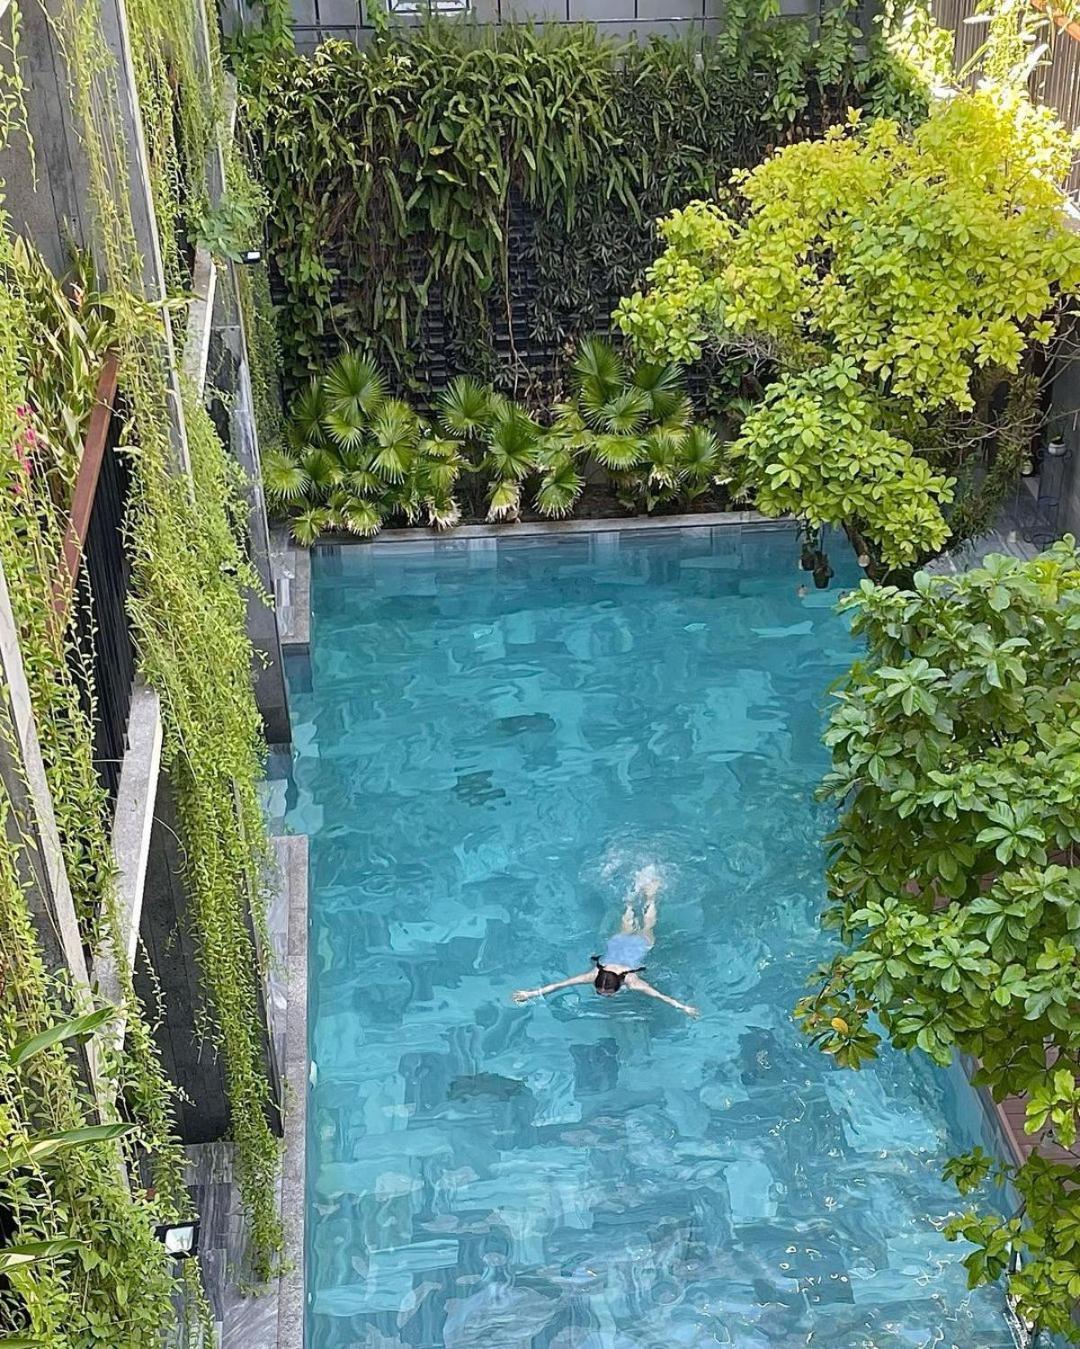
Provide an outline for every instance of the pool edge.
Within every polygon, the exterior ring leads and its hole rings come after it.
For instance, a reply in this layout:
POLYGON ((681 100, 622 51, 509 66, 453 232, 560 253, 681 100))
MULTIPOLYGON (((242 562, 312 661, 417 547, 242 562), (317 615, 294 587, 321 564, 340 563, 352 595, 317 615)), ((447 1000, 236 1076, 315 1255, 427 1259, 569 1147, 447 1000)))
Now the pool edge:
POLYGON ((306 835, 285 835, 274 839, 282 865, 283 879, 289 899, 289 916, 286 972, 288 992, 284 1077, 287 1091, 287 1109, 281 1179, 281 1209, 284 1233, 284 1270, 279 1284, 277 1349, 304 1349, 305 1333, 306 1130, 308 1077, 307 1006, 308 982, 308 839, 306 835))

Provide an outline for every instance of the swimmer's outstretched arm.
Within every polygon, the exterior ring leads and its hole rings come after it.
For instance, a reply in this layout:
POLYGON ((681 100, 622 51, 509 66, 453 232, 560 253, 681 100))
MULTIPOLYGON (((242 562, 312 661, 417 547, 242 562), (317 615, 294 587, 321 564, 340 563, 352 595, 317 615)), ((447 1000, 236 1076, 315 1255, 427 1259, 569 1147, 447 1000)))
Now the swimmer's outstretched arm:
POLYGON ((627 974, 626 983, 627 987, 640 992, 664 1002, 692 1018, 697 1018, 701 1015, 697 1008, 680 1002, 659 991, 635 973, 627 974))
POLYGON ((517 990, 511 995, 514 1002, 523 1003, 534 997, 541 997, 558 990, 568 987, 593 982, 596 977, 595 969, 581 974, 531 990, 517 990))

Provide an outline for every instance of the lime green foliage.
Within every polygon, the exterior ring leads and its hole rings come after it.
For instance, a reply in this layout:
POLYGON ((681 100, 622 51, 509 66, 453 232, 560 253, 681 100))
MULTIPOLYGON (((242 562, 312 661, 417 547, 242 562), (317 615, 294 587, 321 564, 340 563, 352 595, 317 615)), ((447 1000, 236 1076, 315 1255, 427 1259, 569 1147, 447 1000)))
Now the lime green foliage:
MULTIPOLYGON (((4 392, 16 405, 16 437, 0 473, 0 549, 67 874, 84 942, 95 960, 110 955, 116 963, 125 1028, 123 1045, 103 1036, 96 1047, 100 1101, 92 1097, 56 1037, 43 1034, 80 1008, 69 985, 46 972, 24 893, 33 873, 34 828, 21 803, 0 795, 6 845, 0 851, 0 1100, 0 1155, 0 1202, 12 1212, 15 1246, 74 1239, 79 1246, 62 1260, 26 1261, 10 1273, 10 1296, 0 1295, 0 1329, 33 1331, 35 1342, 57 1349, 92 1349, 104 1342, 128 1349, 154 1342, 169 1319, 172 1276, 152 1227, 186 1208, 181 1155, 172 1133, 172 1092, 163 1075, 148 1019, 133 990, 116 905, 106 799, 93 765, 92 676, 52 608, 53 588, 59 581, 64 517, 57 507, 71 487, 66 423, 54 427, 46 412, 71 375, 70 411, 84 416, 97 371, 76 361, 52 364, 44 386, 50 396, 37 408, 42 382, 16 360, 4 392), (134 1167, 137 1158, 153 1170, 157 1194, 128 1193, 122 1162, 134 1167), (71 1138, 74 1130, 86 1145, 73 1152, 63 1146, 43 1153, 31 1140, 71 1138), (113 1139, 85 1130, 114 1120, 113 1139)), ((16 288, 25 259, 4 243, 8 255, 0 297, 21 319, 19 332, 41 332, 54 309, 56 349, 87 355, 78 339, 66 346, 79 325, 74 312, 63 318, 64 295, 32 267, 26 295, 16 288)))
POLYGON ((209 24, 202 0, 128 0, 126 10, 131 51, 163 262, 169 289, 180 293, 190 288, 191 276, 185 250, 200 234, 200 225, 210 210, 208 176, 211 148, 224 114, 223 76, 216 43, 217 16, 209 24))
MULTIPOLYGON (((819 972, 820 987, 797 1009, 809 1034, 843 1066, 858 1067, 877 1052, 874 1015, 895 1046, 922 1050, 943 1065, 962 1053, 980 1062, 976 1078, 1000 1100, 1019 1093, 1028 1097, 1026 1128, 1070 1148, 1075 1144, 1080 1110, 1080 874, 1074 865, 1080 829, 1080 557, 1071 538, 1031 562, 991 556, 982 569, 953 579, 917 575, 914 591, 866 584, 844 603, 869 651, 841 686, 826 736, 834 763, 823 790, 843 812, 831 841, 827 922, 838 929, 846 948, 819 972)), ((1010 1239, 1025 1258, 1025 1272, 1012 1283, 1028 1317, 1047 1328, 1076 1335, 1070 1320, 1080 1268, 1080 1193, 1064 1182, 1066 1171, 1035 1158, 1008 1174, 1027 1205, 1008 1222, 995 1212, 969 1213, 949 1229, 977 1246, 965 1260, 974 1284, 999 1275, 1010 1239)), ((966 1191, 985 1178, 987 1167, 977 1156, 953 1162, 949 1172, 966 1191)))
MULTIPOLYGON (((71 1027, 87 1033, 98 1021, 78 1018, 88 994, 46 967, 26 896, 37 882, 36 827, 22 795, 0 787, 0 1203, 11 1238, 0 1283, 0 1336, 41 1349, 141 1349, 159 1342, 173 1315, 174 1276, 153 1228, 189 1212, 182 1177, 183 1158, 172 1134, 172 1092, 161 1070, 150 1022, 134 993, 116 909, 106 801, 93 766, 93 677, 53 608, 67 507, 79 448, 111 322, 109 307, 90 299, 86 274, 64 287, 50 277, 33 250, 13 242, 0 215, 0 509, 0 550, 67 874, 85 947, 94 963, 112 956, 118 976, 122 1042, 111 1026, 78 1058, 71 1049, 71 1027), (155 1189, 143 1190, 141 1177, 150 1173, 155 1189), (87 1084, 87 1063, 92 1063, 94 1090, 87 1084)), ((20 93, 16 74, 0 73, 0 125, 4 139, 18 120, 20 93)), ((100 19, 90 6, 76 21, 70 11, 61 27, 65 39, 100 19)), ((106 69, 100 47, 79 73, 91 82, 106 69)), ((0 732, 10 764, 19 762, 10 724, 0 719, 0 732)))
MULTIPOLYGON (((139 1349, 158 1340, 169 1320, 172 1277, 153 1226, 176 1211, 136 1189, 129 1192, 118 1148, 131 1148, 133 1139, 108 1138, 125 1128, 111 1109, 105 1119, 116 1124, 106 1132, 98 1128, 98 1107, 81 1082, 77 1066, 59 1041, 13 1064, 12 1049, 65 1015, 71 993, 45 971, 23 893, 31 855, 21 847, 7 842, 0 851, 0 973, 4 987, 0 1025, 0 1149, 0 1191, 15 1234, 12 1246, 33 1252, 38 1243, 78 1243, 54 1248, 52 1258, 23 1262, 8 1270, 0 1301, 0 1334, 31 1334, 33 1344, 44 1349, 98 1349, 103 1343, 121 1349, 139 1349), (81 1136, 81 1144, 41 1151, 43 1136, 67 1140, 81 1136)), ((8 831, 27 826, 5 791, 0 794, 0 819, 8 831)), ((115 1086, 117 1082, 106 1060, 101 1076, 115 1086)))
POLYGON ((245 630, 245 587, 259 589, 238 542, 247 515, 239 469, 228 459, 207 412, 197 400, 188 397, 185 405, 192 474, 191 483, 172 472, 158 445, 152 456, 141 434, 129 527, 134 554, 134 598, 130 605, 144 676, 161 694, 164 729, 163 764, 175 795, 185 850, 185 886, 194 921, 215 1042, 224 1059, 239 1183, 251 1219, 257 1277, 267 1277, 282 1243, 274 1189, 279 1147, 268 1126, 269 1090, 262 1059, 258 983, 262 973, 250 925, 250 914, 261 915, 267 850, 259 799, 261 727, 251 688, 251 648, 245 630))
MULTIPOLYGON (((65 0, 57 20, 71 75, 74 112, 85 149, 100 268, 107 281, 126 412, 125 443, 131 447, 132 503, 126 527, 135 557, 132 612, 142 672, 161 697, 166 771, 177 800, 185 862, 185 882, 201 957, 211 1033, 224 1061, 241 1197, 252 1223, 254 1274, 268 1274, 282 1243, 274 1190, 278 1150, 266 1119, 268 1087, 261 1059, 258 981, 262 974, 249 927, 263 924, 261 882, 267 847, 259 802, 261 731, 251 686, 251 650, 245 634, 245 601, 249 575, 238 540, 245 522, 235 479, 206 411, 194 398, 183 398, 192 478, 185 477, 176 394, 169 382, 166 340, 170 316, 157 295, 146 294, 146 275, 128 209, 130 198, 113 58, 93 7, 65 0)), ((197 0, 183 17, 147 11, 163 0, 146 0, 129 13, 133 44, 152 55, 137 78, 157 82, 161 71, 152 64, 163 52, 167 67, 177 43, 187 54, 172 70, 182 75, 180 119, 193 125, 201 114, 217 125, 222 77, 211 25, 205 63, 199 55, 204 12, 197 0)), ((198 202, 200 164, 193 150, 174 159, 164 152, 153 156, 156 177, 174 162, 192 174, 180 198, 170 197, 168 182, 155 182, 155 199, 198 202)), ((163 117, 143 109, 147 138, 168 136, 163 117)), ((197 145, 201 132, 183 143, 197 145)))
POLYGON ((735 15, 723 38, 622 44, 601 40, 590 26, 396 28, 361 51, 352 43, 326 43, 310 58, 265 41, 245 54, 238 67, 245 117, 258 139, 260 164, 271 199, 270 245, 286 288, 281 318, 288 379, 301 386, 345 345, 358 346, 387 370, 434 387, 427 360, 448 358, 452 372, 495 374, 497 331, 506 327, 511 302, 529 307, 529 339, 551 351, 604 323, 613 301, 637 283, 654 249, 650 220, 695 195, 712 195, 735 167, 757 164, 779 123, 801 116, 809 130, 819 123, 826 96, 840 110, 887 83, 886 65, 862 66, 855 57, 852 26, 844 8, 817 44, 800 21, 778 23, 756 11, 735 15), (524 229, 517 220, 519 203, 533 223, 524 229))
POLYGON ((1070 139, 1053 117, 1016 94, 985 89, 937 105, 926 122, 910 134, 891 119, 833 129, 824 140, 792 144, 740 179, 740 213, 698 202, 660 222, 667 249, 650 271, 650 288, 621 302, 616 321, 644 352, 692 361, 708 342, 748 351, 781 372, 781 389, 749 423, 750 440, 737 447, 748 486, 763 492, 766 510, 796 510, 814 523, 851 523, 870 536, 888 565, 905 565, 941 547, 947 533, 940 509, 949 499, 949 482, 912 466, 911 443, 929 412, 975 409, 978 373, 1013 374, 1031 348, 1045 345, 1054 334, 1058 297, 1080 286, 1080 242, 1063 224, 1059 186, 1070 163, 1070 139), (832 441, 841 426, 850 451, 836 458, 832 441), (799 437, 793 437, 787 421, 794 410, 801 420, 799 437), (799 500, 804 482, 814 490, 799 500))
POLYGON ((594 338, 583 343, 573 363, 572 399, 557 405, 545 425, 515 402, 468 377, 456 378, 438 400, 436 424, 425 423, 401 400, 391 397, 377 368, 354 352, 344 355, 295 399, 285 445, 263 456, 264 485, 272 503, 292 516, 293 537, 307 546, 326 530, 343 530, 366 538, 390 520, 445 528, 457 524, 463 512, 492 521, 517 519, 530 481, 534 484, 533 508, 546 518, 568 516, 582 492, 590 463, 605 469, 626 509, 650 511, 669 501, 690 502, 711 490, 721 466, 719 444, 710 430, 694 424, 678 367, 641 362, 629 370, 609 343, 594 338))
POLYGON ((95 395, 98 376, 110 338, 109 312, 101 297, 96 295, 89 260, 84 254, 76 257, 69 277, 55 279, 32 243, 17 237, 11 241, 8 273, 3 282, 22 295, 29 324, 22 346, 27 404, 34 418, 35 431, 51 443, 42 464, 54 469, 69 488, 74 479, 95 395))
POLYGON ((741 480, 754 484, 756 505, 766 516, 797 515, 816 525, 857 521, 871 539, 881 541, 884 560, 892 564, 911 563, 919 552, 940 550, 949 533, 939 506, 950 499, 952 480, 931 470, 906 441, 886 429, 880 397, 860 383, 854 361, 837 358, 801 373, 783 375, 769 387, 763 403, 745 418, 739 438, 729 448, 729 460, 741 480))
POLYGON ((253 174, 239 148, 232 144, 227 147, 225 159, 225 181, 224 192, 218 201, 201 212, 196 224, 198 242, 205 246, 217 259, 238 261, 249 249, 261 250, 267 203, 266 193, 253 174))
POLYGON ((565 462, 583 475, 591 459, 608 473, 620 502, 628 509, 650 512, 658 506, 676 502, 686 506, 712 490, 721 466, 719 441, 710 429, 694 422, 692 405, 684 390, 680 368, 670 363, 639 362, 629 366, 609 343, 593 338, 581 344, 572 366, 572 401, 557 406, 549 437, 548 477, 557 476, 565 462))
POLYGON ((284 418, 281 383, 282 361, 276 321, 272 305, 266 263, 261 262, 235 270, 237 294, 244 327, 255 417, 259 443, 265 449, 275 445, 282 433, 284 418))

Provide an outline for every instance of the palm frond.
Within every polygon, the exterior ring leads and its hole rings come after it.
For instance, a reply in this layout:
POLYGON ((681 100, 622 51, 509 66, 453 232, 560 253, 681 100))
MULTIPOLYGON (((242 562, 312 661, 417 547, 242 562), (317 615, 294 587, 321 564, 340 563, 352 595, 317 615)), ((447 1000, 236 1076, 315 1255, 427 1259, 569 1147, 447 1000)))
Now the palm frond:
POLYGON ((395 399, 386 399, 371 423, 371 429, 377 448, 371 462, 372 469, 389 481, 400 481, 408 469, 418 442, 420 428, 418 420, 407 404, 395 399))
POLYGON ((343 476, 343 471, 338 457, 330 449, 312 448, 302 458, 303 469, 307 472, 311 486, 322 492, 330 491, 339 484, 343 476))
POLYGON ((593 455, 606 468, 616 471, 628 469, 642 462, 646 458, 643 442, 639 437, 631 435, 601 434, 596 437, 593 446, 593 455))
POLYGON ((644 438, 643 449, 654 480, 669 485, 673 485, 678 472, 684 437, 682 433, 663 428, 655 428, 644 438))
POLYGON ((642 362, 635 367, 631 376, 631 384, 648 394, 651 414, 655 420, 663 422, 671 418, 685 401, 682 384, 682 372, 677 366, 670 364, 658 364, 642 362))
POLYGON ((615 394, 625 381, 625 370, 622 360, 611 343, 601 338, 587 338, 579 344, 572 368, 578 388, 583 388, 586 383, 592 384, 597 393, 603 395, 602 401, 609 399, 615 394))
POLYGON ((491 430, 487 448, 487 465, 498 477, 519 480, 535 467, 537 459, 537 447, 542 433, 540 427, 520 409, 514 408, 504 415, 500 415, 491 430))
POLYGON ((353 451, 359 448, 363 443, 366 431, 366 423, 363 417, 352 411, 340 410, 336 408, 329 408, 323 418, 323 426, 331 443, 344 451, 353 451))
POLYGON ((377 506, 372 502, 360 497, 352 497, 338 508, 342 525, 349 533, 362 537, 371 537, 378 533, 382 526, 383 518, 377 506))
POLYGON ((322 386, 319 381, 313 379, 308 386, 299 392, 294 399, 290 411, 290 434, 293 443, 303 447, 312 443, 321 445, 323 433, 323 418, 327 410, 327 406, 322 386))
POLYGON ((342 484, 351 494, 362 496, 374 495, 380 492, 385 486, 384 480, 369 466, 346 472, 342 484))
POLYGON ((706 427, 697 424, 689 430, 684 437, 680 453, 681 468, 687 480, 696 484, 706 482, 717 475, 723 468, 721 445, 715 434, 706 427))
POLYGON ((629 434, 640 429, 647 418, 650 410, 650 395, 633 386, 627 386, 601 406, 598 418, 599 424, 608 432, 614 434, 629 434))
POLYGON ((419 423, 416 415, 406 403, 397 399, 386 399, 375 416, 371 420, 370 429, 373 437, 379 446, 407 444, 414 445, 419 435, 419 423))
POLYGON ((310 475, 300 461, 283 449, 269 450, 262 458, 263 485, 270 500, 279 504, 295 502, 303 498, 311 485, 310 475))
POLYGON ((321 508, 311 508, 293 517, 290 528, 292 537, 296 543, 303 547, 311 547, 325 531, 332 526, 332 519, 329 512, 321 508))
POLYGON ((584 480, 577 472, 571 459, 567 457, 553 465, 544 478, 535 498, 535 505, 538 512, 547 518, 562 518, 570 514, 584 487, 584 480))
POLYGON ((461 438, 474 437, 482 433, 490 423, 492 415, 492 392, 470 376, 458 376, 439 398, 439 422, 449 435, 461 438))
POLYGON ((693 405, 688 395, 681 392, 671 396, 669 400, 665 399, 665 411, 663 416, 658 417, 660 424, 667 429, 683 431, 692 423, 694 416, 693 405))
POLYGON ((392 483, 396 483, 403 480, 410 466, 412 459, 412 452, 404 442, 384 445, 376 452, 371 461, 373 470, 382 478, 392 483))
POLYGON ((460 507, 454 497, 435 497, 426 501, 429 523, 432 527, 442 530, 452 528, 457 525, 461 517, 460 507))
POLYGON ((490 522, 517 518, 520 512, 521 490, 520 481, 515 479, 503 479, 495 483, 490 497, 486 520, 490 522))
POLYGON ((323 386, 327 408, 352 422, 363 422, 376 415, 386 396, 386 384, 376 366, 355 352, 346 352, 335 361, 324 377, 323 386))

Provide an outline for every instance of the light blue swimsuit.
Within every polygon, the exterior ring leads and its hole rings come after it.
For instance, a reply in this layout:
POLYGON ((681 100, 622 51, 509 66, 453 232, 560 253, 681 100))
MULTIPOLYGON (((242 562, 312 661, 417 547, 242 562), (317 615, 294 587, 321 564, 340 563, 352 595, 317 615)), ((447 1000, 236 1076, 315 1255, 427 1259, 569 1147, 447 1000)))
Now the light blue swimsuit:
POLYGON ((640 933, 619 933, 609 938, 606 949, 600 963, 606 967, 617 965, 632 969, 642 965, 650 947, 646 938, 640 933))

